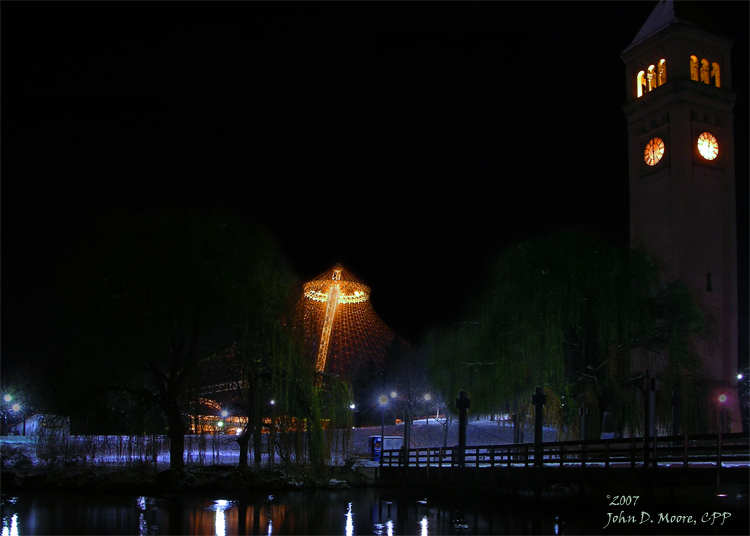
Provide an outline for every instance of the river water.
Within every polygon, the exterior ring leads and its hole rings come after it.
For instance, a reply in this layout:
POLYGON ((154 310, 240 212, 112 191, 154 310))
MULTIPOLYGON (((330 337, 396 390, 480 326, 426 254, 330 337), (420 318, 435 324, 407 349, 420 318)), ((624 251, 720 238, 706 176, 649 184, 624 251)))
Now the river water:
POLYGON ((693 504, 643 502, 635 507, 611 507, 605 498, 560 502, 510 501, 490 488, 453 490, 445 488, 356 488, 347 490, 310 490, 270 493, 250 492, 215 492, 200 494, 187 493, 143 496, 123 493, 97 493, 21 492, 2 494, 2 536, 69 534, 197 534, 201 535, 274 534, 398 535, 483 534, 748 534, 746 496, 713 498, 693 504), (694 522, 683 519, 642 524, 643 512, 659 521, 658 514, 670 510, 675 514, 695 515, 694 522), (612 520, 611 514, 618 515, 624 509, 624 520, 612 520), (714 511, 730 515, 713 516, 714 511))

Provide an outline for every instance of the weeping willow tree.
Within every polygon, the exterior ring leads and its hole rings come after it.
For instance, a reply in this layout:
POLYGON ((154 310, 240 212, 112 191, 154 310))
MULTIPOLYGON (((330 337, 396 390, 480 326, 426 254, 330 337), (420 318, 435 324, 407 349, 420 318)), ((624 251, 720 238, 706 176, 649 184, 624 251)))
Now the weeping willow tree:
MULTIPOLYGON (((321 382, 316 373, 313 360, 305 352, 303 325, 295 307, 300 291, 297 281, 281 257, 273 257, 264 262, 247 266, 246 283, 234 289, 239 297, 235 302, 238 308, 233 318, 239 319, 234 326, 235 344, 221 356, 223 375, 231 386, 231 412, 247 419, 237 439, 240 449, 239 470, 248 469, 248 447, 252 446, 254 470, 260 471, 264 453, 270 466, 276 463, 276 456, 287 469, 321 471, 330 460, 332 450, 346 451, 352 423, 350 405, 352 396, 349 384, 337 378, 325 378, 321 382)), ((204 368, 201 377, 209 376, 204 368)), ((207 360, 210 365, 218 360, 207 360)))
MULTIPOLYGON (((261 470, 264 445, 263 437, 267 436, 266 449, 269 464, 273 465, 277 454, 285 466, 321 468, 330 457, 330 448, 324 433, 324 423, 333 422, 334 426, 344 425, 339 413, 330 412, 331 399, 337 399, 342 388, 336 383, 323 390, 318 384, 313 362, 304 354, 303 332, 296 316, 294 304, 299 293, 296 280, 282 259, 278 257, 251 267, 246 274, 248 281, 263 281, 261 285, 243 285, 236 290, 243 298, 237 302, 240 309, 236 317, 242 319, 235 327, 236 341, 234 348, 239 359, 231 360, 224 370, 234 379, 233 408, 235 413, 244 416, 247 420, 237 439, 240 446, 239 469, 247 469, 247 450, 252 439, 254 470, 261 470)), ((351 397, 346 394, 347 406, 351 397)))
POLYGON ((579 234, 565 233, 509 247, 499 255, 481 291, 463 321, 432 337, 432 379, 447 394, 466 388, 472 397, 472 411, 493 412, 508 409, 530 416, 530 395, 536 385, 544 386, 549 398, 545 411, 564 437, 578 437, 578 410, 585 405, 589 413, 588 437, 598 437, 605 411, 615 432, 642 432, 643 410, 641 389, 647 370, 662 381, 657 403, 658 421, 664 425, 669 421, 669 397, 674 390, 682 395, 683 405, 681 429, 691 433, 707 429, 708 376, 700 357, 692 350, 694 341, 711 333, 700 306, 681 282, 662 283, 656 264, 642 253, 613 247, 579 234))
POLYGON ((346 460, 349 450, 353 420, 353 411, 350 406, 354 399, 350 381, 337 377, 325 379, 318 391, 320 403, 322 420, 325 429, 324 456, 324 463, 342 461, 346 460))

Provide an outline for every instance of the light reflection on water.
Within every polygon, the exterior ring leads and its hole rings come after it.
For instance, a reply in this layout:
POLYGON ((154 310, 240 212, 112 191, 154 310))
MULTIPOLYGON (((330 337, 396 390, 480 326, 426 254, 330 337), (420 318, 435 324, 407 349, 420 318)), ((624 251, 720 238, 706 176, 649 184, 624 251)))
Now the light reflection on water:
POLYGON ((225 500, 216 500, 214 505, 214 509, 216 513, 215 522, 215 536, 226 536, 226 523, 224 511, 230 507, 229 501, 225 500))
POLYGON ((352 504, 350 501, 348 504, 346 516, 346 530, 345 532, 346 536, 352 536, 354 531, 353 532, 352 509, 352 504))
POLYGON ((47 493, 19 492, 13 495, 2 495, 2 536, 21 536, 39 534, 213 534, 217 536, 240 534, 310 534, 342 534, 346 536, 373 534, 380 536, 446 534, 527 534, 600 533, 606 516, 587 509, 583 515, 563 506, 508 505, 504 499, 489 492, 458 491, 449 489, 412 492, 406 488, 395 490, 380 488, 357 488, 350 490, 315 490, 284 492, 271 496, 250 492, 140 496, 110 493, 47 493))
POLYGON ((5 517, 3 517, 2 524, 3 524, 2 531, 2 536, 18 536, 18 514, 14 513, 9 520, 5 517))

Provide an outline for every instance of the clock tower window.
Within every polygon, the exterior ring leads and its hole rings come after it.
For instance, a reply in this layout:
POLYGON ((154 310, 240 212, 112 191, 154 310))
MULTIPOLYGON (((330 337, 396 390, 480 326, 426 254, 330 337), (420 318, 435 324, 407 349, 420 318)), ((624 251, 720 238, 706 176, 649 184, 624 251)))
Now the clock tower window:
POLYGON ((701 77, 701 81, 706 84, 710 84, 709 65, 708 61, 705 58, 701 60, 701 66, 700 71, 701 77))
POLYGON ((658 81, 655 76, 655 66, 651 65, 648 69, 647 77, 648 81, 648 90, 650 91, 656 88, 657 87, 657 83, 658 81))
POLYGON ((646 80, 644 71, 640 71, 637 76, 637 96, 640 98, 644 93, 647 89, 646 80))
POLYGON ((713 62, 712 65, 711 73, 711 77, 714 81, 714 85, 717 87, 721 87, 720 82, 720 68, 718 64, 719 63, 713 62))
POLYGON ((690 66, 691 80, 703 82, 703 83, 717 87, 721 87, 720 74, 720 65, 716 62, 710 63, 710 70, 709 67, 709 61, 705 58, 700 60, 694 55, 690 55, 690 66))
POLYGON ((690 57, 690 65, 691 79, 695 81, 699 81, 699 69, 698 58, 692 54, 690 57))
POLYGON ((661 59, 658 64, 658 82, 659 86, 660 86, 666 83, 666 63, 665 59, 661 59))
POLYGON ((640 71, 637 75, 637 97, 641 97, 644 93, 649 92, 666 83, 666 59, 661 59, 658 63, 658 67, 652 64, 648 67, 646 71, 640 71))

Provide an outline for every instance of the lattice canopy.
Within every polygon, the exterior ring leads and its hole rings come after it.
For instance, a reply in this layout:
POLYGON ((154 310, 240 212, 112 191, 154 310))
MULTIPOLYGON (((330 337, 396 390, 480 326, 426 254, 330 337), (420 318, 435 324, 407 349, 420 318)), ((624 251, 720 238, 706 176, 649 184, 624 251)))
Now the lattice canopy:
POLYGON ((303 297, 300 302, 300 309, 304 320, 306 345, 310 354, 315 356, 317 373, 338 374, 348 377, 362 366, 372 362, 378 365, 382 362, 388 347, 395 335, 377 315, 372 306, 370 299, 371 289, 338 264, 304 285, 303 297))

